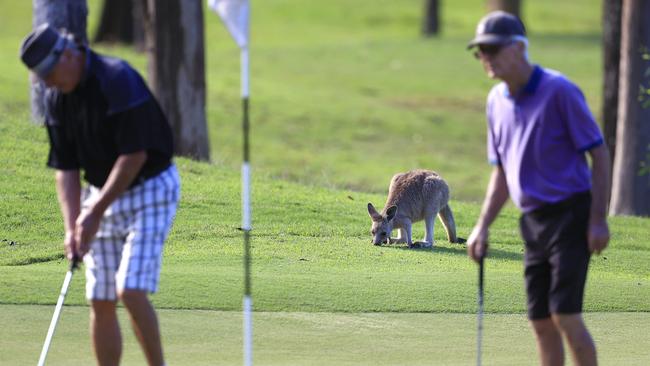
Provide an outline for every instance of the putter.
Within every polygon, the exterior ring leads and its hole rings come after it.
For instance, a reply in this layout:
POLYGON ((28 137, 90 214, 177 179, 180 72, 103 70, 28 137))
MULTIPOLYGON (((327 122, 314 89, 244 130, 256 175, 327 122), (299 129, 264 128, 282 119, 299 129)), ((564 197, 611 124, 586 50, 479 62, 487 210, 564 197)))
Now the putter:
POLYGON ((51 321, 45 341, 40 356, 38 363, 38 366, 43 366, 44 364, 58 320, 68 288, 72 278, 74 271, 78 266, 79 259, 76 257, 74 257, 66 274, 56 306, 53 317, 51 321))
POLYGON ((479 263, 478 303, 478 318, 477 347, 477 366, 481 366, 481 352, 482 342, 483 320, 483 298, 484 288, 483 284, 484 280, 484 257, 481 257, 479 263))

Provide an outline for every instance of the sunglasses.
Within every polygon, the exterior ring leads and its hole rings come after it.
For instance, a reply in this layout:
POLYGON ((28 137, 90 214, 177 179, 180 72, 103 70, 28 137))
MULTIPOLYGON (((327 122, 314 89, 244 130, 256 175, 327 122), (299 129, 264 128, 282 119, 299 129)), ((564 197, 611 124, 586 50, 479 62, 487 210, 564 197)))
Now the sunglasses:
POLYGON ((512 42, 507 42, 509 43, 499 44, 494 45, 484 44, 478 45, 478 50, 474 52, 474 57, 479 60, 482 55, 491 57, 495 56, 504 48, 512 44, 512 42))

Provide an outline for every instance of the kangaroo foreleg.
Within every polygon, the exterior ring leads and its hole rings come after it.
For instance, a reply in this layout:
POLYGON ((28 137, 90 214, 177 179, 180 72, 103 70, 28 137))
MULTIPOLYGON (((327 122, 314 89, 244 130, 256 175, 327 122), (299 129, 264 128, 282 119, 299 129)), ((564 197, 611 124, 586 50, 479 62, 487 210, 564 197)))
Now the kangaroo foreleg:
POLYGON ((434 222, 435 216, 433 213, 432 215, 426 216, 424 220, 425 224, 425 234, 423 240, 414 244, 415 247, 423 248, 432 247, 434 243, 433 235, 434 229, 434 222))
POLYGON ((407 242, 406 237, 405 230, 401 228, 398 228, 397 231, 398 232, 398 236, 395 238, 391 238, 389 241, 389 243, 394 244, 402 244, 407 242))
POLYGON ((405 237, 406 242, 410 248, 413 246, 412 237, 411 223, 410 221, 406 221, 402 226, 402 232, 405 237))

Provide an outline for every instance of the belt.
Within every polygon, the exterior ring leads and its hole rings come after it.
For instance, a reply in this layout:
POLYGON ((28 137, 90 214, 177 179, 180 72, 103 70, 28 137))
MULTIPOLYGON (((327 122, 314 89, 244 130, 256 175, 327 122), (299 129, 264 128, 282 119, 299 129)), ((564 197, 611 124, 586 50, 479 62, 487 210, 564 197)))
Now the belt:
POLYGON ((566 211, 570 208, 582 202, 590 200, 591 196, 591 191, 585 191, 578 193, 574 194, 566 199, 556 202, 543 205, 529 213, 535 216, 546 216, 557 213, 566 211))

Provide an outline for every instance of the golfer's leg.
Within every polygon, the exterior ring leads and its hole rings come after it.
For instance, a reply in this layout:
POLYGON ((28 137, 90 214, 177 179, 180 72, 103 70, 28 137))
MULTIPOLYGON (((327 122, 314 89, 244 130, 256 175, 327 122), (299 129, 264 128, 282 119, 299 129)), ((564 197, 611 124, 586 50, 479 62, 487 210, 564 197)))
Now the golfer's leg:
POLYGON ((553 314, 552 318, 554 322, 564 335, 566 337, 574 362, 576 366, 593 366, 597 365, 597 358, 595 345, 592 338, 583 321, 581 313, 575 314, 553 314))
POLYGON ((119 325, 116 313, 116 303, 113 301, 106 301, 94 300, 92 302, 90 316, 90 329, 95 353, 98 364, 102 366, 106 366, 119 365, 122 349, 122 343, 119 325))
POLYGON ((154 309, 149 300, 145 291, 124 289, 120 294, 120 298, 127 309, 130 315, 134 331, 139 341, 147 359, 149 365, 154 366, 159 366, 164 365, 163 355, 159 328, 156 314, 154 309))
POLYGON ((545 318, 543 319, 529 320, 535 334, 540 361, 541 366, 556 366, 564 364, 564 353, 562 339, 562 335, 551 318, 545 318))

